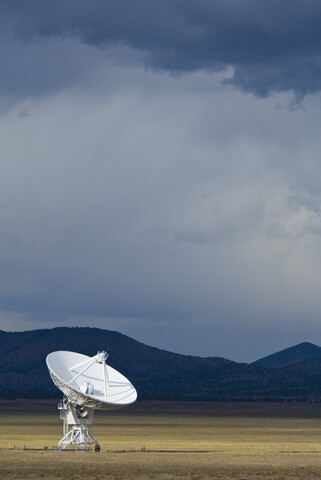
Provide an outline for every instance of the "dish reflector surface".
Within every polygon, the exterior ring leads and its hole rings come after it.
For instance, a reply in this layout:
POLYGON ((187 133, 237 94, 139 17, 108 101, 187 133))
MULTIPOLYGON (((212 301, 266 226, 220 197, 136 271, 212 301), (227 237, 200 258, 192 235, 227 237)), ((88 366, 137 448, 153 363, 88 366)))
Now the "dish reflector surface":
POLYGON ((105 364, 105 360, 107 355, 103 352, 99 353, 94 357, 90 357, 82 354, 66 351, 57 351, 49 354, 46 359, 47 366, 52 379, 55 384, 68 398, 72 402, 76 404, 91 408, 102 409, 117 409, 121 407, 135 402, 137 398, 137 393, 134 387, 126 377, 110 366, 105 364))

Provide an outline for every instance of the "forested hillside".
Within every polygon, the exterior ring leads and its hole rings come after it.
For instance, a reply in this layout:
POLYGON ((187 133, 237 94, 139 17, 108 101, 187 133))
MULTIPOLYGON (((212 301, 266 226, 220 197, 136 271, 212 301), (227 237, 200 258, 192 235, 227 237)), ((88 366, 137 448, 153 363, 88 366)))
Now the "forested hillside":
POLYGON ((100 350, 108 350, 109 354, 108 363, 129 378, 136 387, 140 399, 189 400, 242 400, 255 401, 321 400, 321 372, 315 365, 313 369, 269 368, 252 364, 238 363, 215 357, 205 358, 176 354, 148 346, 117 332, 92 328, 55 328, 22 332, 8 332, 0 331, 0 396, 10 398, 26 397, 37 398, 53 397, 57 399, 61 395, 50 379, 45 362, 46 354, 56 350, 70 350, 93 356, 100 350))

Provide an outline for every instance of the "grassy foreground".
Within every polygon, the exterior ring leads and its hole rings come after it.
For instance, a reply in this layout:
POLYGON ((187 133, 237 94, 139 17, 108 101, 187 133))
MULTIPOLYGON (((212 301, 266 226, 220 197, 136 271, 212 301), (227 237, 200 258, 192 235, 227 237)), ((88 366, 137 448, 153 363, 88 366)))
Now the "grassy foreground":
POLYGON ((2 401, 0 405, 0 479, 66 479, 71 480, 128 479, 179 479, 183 480, 230 479, 316 479, 321 477, 321 406, 308 404, 255 404, 146 402, 112 413, 106 412, 96 415, 95 422, 90 430, 96 437, 102 448, 101 453, 88 452, 59 452, 51 451, 62 435, 61 424, 55 402, 40 402, 38 414, 32 401, 2 401), (48 452, 42 449, 48 445, 48 452))

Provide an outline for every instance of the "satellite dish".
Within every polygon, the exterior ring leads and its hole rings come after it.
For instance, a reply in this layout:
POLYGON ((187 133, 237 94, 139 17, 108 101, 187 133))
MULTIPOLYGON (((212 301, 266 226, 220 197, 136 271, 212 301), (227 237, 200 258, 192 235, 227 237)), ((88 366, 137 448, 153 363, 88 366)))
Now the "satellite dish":
POLYGON ((94 443, 96 452, 100 450, 98 442, 88 431, 88 425, 93 424, 93 415, 95 409, 115 410, 135 402, 137 398, 137 392, 129 380, 115 369, 106 364, 108 354, 103 351, 92 357, 77 353, 66 351, 57 351, 49 354, 45 360, 51 377, 54 383, 64 394, 64 400, 58 406, 60 413, 60 418, 64 420, 63 427, 63 437, 58 444, 58 449, 65 450, 72 444, 77 444, 82 450, 86 444, 94 443))

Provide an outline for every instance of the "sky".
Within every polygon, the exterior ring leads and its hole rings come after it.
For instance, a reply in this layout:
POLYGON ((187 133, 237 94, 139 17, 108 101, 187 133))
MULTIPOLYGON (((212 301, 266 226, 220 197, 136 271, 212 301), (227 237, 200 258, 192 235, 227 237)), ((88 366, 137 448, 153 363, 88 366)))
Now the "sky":
POLYGON ((315 0, 63 0, 1 0, 0 13, 0 330, 16 331, 61 326, 88 326, 117 330, 147 344, 175 352, 203 356, 219 356, 246 363, 306 340, 321 345, 321 2, 315 0))

